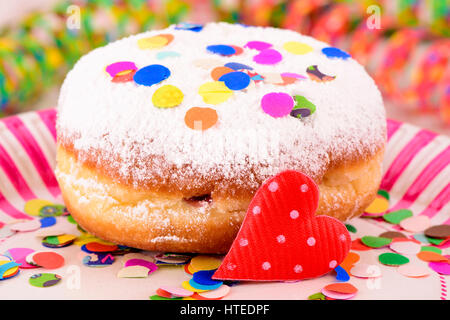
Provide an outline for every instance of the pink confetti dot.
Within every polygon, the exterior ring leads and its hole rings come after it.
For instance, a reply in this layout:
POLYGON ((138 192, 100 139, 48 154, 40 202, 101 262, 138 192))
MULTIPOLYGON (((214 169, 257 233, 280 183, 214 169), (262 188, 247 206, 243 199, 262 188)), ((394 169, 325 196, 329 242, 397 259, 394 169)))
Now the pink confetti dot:
POLYGON ((290 217, 293 219, 297 219, 299 216, 299 212, 296 210, 292 210, 290 213, 290 217))
POLYGON ((264 96, 261 101, 261 106, 264 112, 269 115, 275 118, 286 116, 290 113, 294 106, 294 100, 289 94, 280 92, 280 93, 273 92, 265 95, 264 96))
POLYGON ((329 267, 333 269, 337 266, 337 264, 336 260, 332 260, 331 262, 330 260, 329 267))
POLYGON ((308 247, 309 246, 314 246, 316 243, 316 239, 313 237, 309 237, 307 240, 308 247))
POLYGON ((273 192, 277 191, 279 187, 277 183, 276 182, 272 182, 268 185, 270 186, 268 187, 271 192, 273 192))
POLYGON ((271 268, 271 264, 270 263, 266 261, 266 263, 265 261, 262 265, 262 269, 265 270, 269 270, 271 268))
POLYGON ((278 243, 284 243, 286 240, 285 236, 283 235, 278 235, 277 238, 278 243))
POLYGON ((261 210, 262 209, 258 206, 254 206, 252 210, 253 214, 260 214, 261 210))
POLYGON ((273 49, 268 49, 260 51, 260 53, 253 57, 253 61, 254 61, 259 64, 270 65, 276 64, 282 60, 282 55, 277 51, 273 49))
POLYGON ((294 268, 294 272, 296 273, 300 273, 304 270, 303 269, 301 265, 295 265, 294 268))
POLYGON ((260 51, 268 49, 273 46, 272 45, 272 44, 266 42, 260 41, 250 41, 244 46, 245 48, 254 49, 260 51))

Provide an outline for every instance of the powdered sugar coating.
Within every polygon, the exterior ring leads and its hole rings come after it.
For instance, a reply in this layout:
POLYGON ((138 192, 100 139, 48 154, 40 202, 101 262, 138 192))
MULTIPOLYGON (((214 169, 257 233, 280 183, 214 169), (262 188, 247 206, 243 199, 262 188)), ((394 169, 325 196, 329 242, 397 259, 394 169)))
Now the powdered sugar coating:
POLYGON ((217 174, 229 179, 246 177, 250 186, 255 176, 265 179, 287 169, 298 169, 313 177, 321 177, 333 159, 347 160, 374 153, 385 143, 385 113, 381 96, 373 81, 355 60, 329 59, 321 51, 327 44, 291 31, 273 28, 251 27, 221 23, 209 23, 199 32, 177 30, 172 26, 164 30, 152 31, 126 38, 97 49, 82 57, 68 74, 62 87, 58 104, 57 130, 59 139, 70 140, 81 161, 92 155, 94 149, 98 156, 95 160, 99 165, 112 159, 121 159, 108 163, 122 176, 138 186, 153 180, 155 172, 166 175, 168 166, 175 166, 184 170, 172 170, 166 178, 176 180, 185 175, 206 177, 217 174), (259 73, 295 73, 305 76, 307 67, 317 65, 323 73, 336 76, 335 80, 321 84, 308 79, 283 86, 261 82, 253 84, 243 91, 235 91, 226 102, 216 105, 205 104, 197 89, 206 82, 212 81, 209 68, 198 67, 197 60, 206 58, 216 60, 218 66, 231 62, 246 64, 259 73), (133 61, 139 69, 152 64, 162 64, 171 71, 171 76, 160 83, 149 87, 133 83, 113 83, 105 70, 106 65, 120 61, 133 61), (284 92, 291 95, 300 94, 315 104, 317 109, 313 116, 300 120, 293 117, 273 118, 261 110, 261 98, 270 92, 284 92), (243 46, 250 41, 265 41, 282 54, 282 61, 274 65, 261 65, 252 61, 258 50, 245 48, 242 55, 227 57, 212 54, 205 49, 208 45, 222 44, 243 46), (190 129, 184 123, 185 112, 192 107, 210 107, 217 111, 219 119, 215 126, 202 132, 190 129), (183 102, 177 107, 169 109, 155 108, 152 103, 152 96, 157 89, 166 84, 177 86, 184 94, 183 102), (174 34, 174 40, 167 46, 157 50, 141 50, 136 40, 163 33, 174 34), (302 55, 293 55, 282 48, 287 41, 299 41, 314 48, 313 52, 302 55), (156 56, 161 51, 179 52, 180 56, 158 60, 156 56), (153 161, 151 171, 146 166, 148 158, 162 156, 165 161, 153 161), (241 174, 247 168, 251 168, 251 175, 241 174))

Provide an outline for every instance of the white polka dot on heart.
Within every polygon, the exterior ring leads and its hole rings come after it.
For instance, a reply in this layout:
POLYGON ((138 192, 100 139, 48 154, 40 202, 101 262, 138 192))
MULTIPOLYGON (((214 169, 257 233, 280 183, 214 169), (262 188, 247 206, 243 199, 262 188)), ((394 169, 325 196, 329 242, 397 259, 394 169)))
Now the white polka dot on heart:
POLYGON ((304 270, 303 269, 301 265, 295 265, 294 268, 294 272, 296 273, 300 273, 304 270))
POLYGON ((284 235, 278 235, 277 237, 277 241, 280 243, 284 243, 286 240, 284 235))
POLYGON ((244 238, 240 239, 239 242, 240 246, 247 246, 248 244, 248 240, 244 238))
POLYGON ((347 239, 345 235, 343 234, 342 233, 339 237, 340 240, 342 241, 346 241, 347 239))
POLYGON ((330 260, 329 267, 334 269, 337 265, 337 261, 336 260, 332 260, 331 262, 330 260))
POLYGON ((273 192, 277 191, 279 187, 277 182, 271 182, 268 187, 268 189, 272 192, 273 192))
POLYGON ((258 206, 254 206, 252 210, 253 214, 260 214, 261 210, 262 209, 258 206))
POLYGON ((309 189, 308 185, 306 184, 302 184, 300 187, 301 192, 307 192, 309 189))
POLYGON ((290 217, 293 219, 297 219, 299 216, 299 212, 296 210, 292 210, 290 213, 290 217))
POLYGON ((307 240, 308 247, 309 246, 314 246, 316 243, 316 239, 313 237, 309 237, 307 240))
POLYGON ((266 263, 265 261, 262 265, 262 269, 265 270, 269 270, 271 268, 271 264, 270 263, 266 261, 266 263))
POLYGON ((236 267, 236 265, 231 263, 228 263, 227 265, 227 269, 230 270, 234 270, 236 267))

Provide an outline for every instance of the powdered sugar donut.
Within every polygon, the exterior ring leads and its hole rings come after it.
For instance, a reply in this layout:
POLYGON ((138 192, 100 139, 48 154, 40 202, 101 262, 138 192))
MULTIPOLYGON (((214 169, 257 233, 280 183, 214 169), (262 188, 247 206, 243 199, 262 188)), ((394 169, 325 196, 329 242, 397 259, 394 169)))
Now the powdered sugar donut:
POLYGON ((203 26, 181 25, 128 37, 97 49, 82 57, 68 74, 61 89, 58 105, 57 131, 58 141, 56 174, 68 209, 82 227, 93 234, 116 243, 151 250, 181 252, 224 253, 229 248, 239 228, 253 194, 266 179, 286 169, 299 170, 311 176, 321 188, 318 214, 327 214, 343 220, 359 215, 375 196, 381 177, 381 164, 386 138, 385 113, 381 96, 374 83, 362 67, 346 53, 314 39, 288 30, 216 23, 203 26))

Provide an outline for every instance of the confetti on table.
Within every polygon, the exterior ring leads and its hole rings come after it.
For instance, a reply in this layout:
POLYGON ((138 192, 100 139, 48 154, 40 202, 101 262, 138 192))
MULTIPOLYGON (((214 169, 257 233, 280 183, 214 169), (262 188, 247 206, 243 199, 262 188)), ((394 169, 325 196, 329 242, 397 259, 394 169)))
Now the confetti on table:
POLYGON ((146 86, 151 86, 160 82, 168 78, 171 74, 169 69, 164 66, 158 64, 154 64, 142 68, 137 71, 134 75, 133 80, 138 84, 146 86))
POLYGON ((350 277, 346 270, 341 266, 337 266, 334 270, 336 273, 336 280, 340 281, 345 282, 350 280, 350 277))
POLYGON ((201 297, 212 300, 221 299, 228 295, 231 289, 228 285, 223 285, 218 288, 209 291, 201 292, 196 293, 201 297))
POLYGON ((446 225, 444 224, 442 225, 438 225, 427 228, 424 232, 424 233, 427 237, 434 238, 442 239, 446 239, 450 237, 450 225, 446 225))
POLYGON ((33 220, 28 221, 12 224, 10 227, 11 230, 18 232, 29 232, 34 231, 40 228, 41 228, 41 224, 39 220, 35 219, 33 220))
POLYGON ((385 265, 392 266, 399 266, 404 264, 409 263, 410 260, 406 257, 402 255, 395 253, 382 253, 384 254, 380 254, 378 258, 380 262, 381 263, 385 265))
POLYGON ((75 235, 63 234, 64 235, 52 236, 48 236, 44 238, 43 237, 42 243, 44 246, 52 248, 60 248, 65 247, 72 244, 75 240, 77 238, 75 235))
POLYGON ((360 260, 360 255, 354 252, 350 251, 347 255, 343 261, 340 265, 341 267, 347 271, 348 274, 354 265, 356 263, 360 260))
POLYGON ((224 284, 223 283, 222 281, 213 280, 212 277, 215 271, 215 269, 212 270, 202 270, 198 271, 193 274, 193 279, 196 283, 207 286, 212 286, 220 284, 224 284))
POLYGON ((420 260, 428 262, 449 262, 449 260, 444 256, 438 253, 431 251, 419 251, 421 252, 417 253, 417 256, 420 260))
POLYGON ((289 94, 281 92, 272 92, 264 95, 261 101, 261 106, 264 112, 269 115, 275 118, 282 117, 288 115, 291 111, 294 106, 294 100, 289 94))
POLYGON ((398 224, 403 220, 407 218, 412 217, 413 215, 412 211, 408 209, 402 209, 394 211, 385 214, 383 215, 383 219, 388 222, 392 224, 398 224))
POLYGON ((434 252, 440 254, 442 254, 442 250, 439 248, 431 246, 423 246, 422 248, 421 246, 421 251, 429 251, 434 252))
POLYGON ((115 260, 114 256, 108 253, 103 253, 94 254, 96 253, 91 253, 84 257, 82 261, 83 264, 89 267, 106 267, 110 265, 112 265, 115 260))
POLYGON ((250 78, 246 73, 238 71, 234 71, 225 74, 220 77, 219 80, 224 82, 227 88, 234 91, 238 90, 242 90, 246 88, 247 88, 250 83, 250 78))
POLYGON ((324 54, 329 58, 334 58, 347 59, 351 56, 349 54, 337 48, 333 47, 326 47, 321 50, 323 54, 324 54))
POLYGON ((358 263, 351 268, 350 273, 353 276, 359 278, 376 278, 381 277, 382 273, 381 274, 381 270, 377 265, 362 263, 358 263))
POLYGON ((365 245, 361 242, 361 238, 360 238, 353 240, 351 245, 351 249, 353 250, 362 251, 367 251, 372 249, 372 248, 365 245))
POLYGON ((201 59, 197 59, 193 61, 193 63, 196 67, 201 68, 207 70, 220 66, 222 66, 222 62, 220 60, 213 58, 203 58, 201 59))
POLYGON ((377 192, 377 194, 383 197, 387 200, 389 201, 390 200, 390 196, 388 192, 386 190, 380 189, 377 192))
POLYGON ((397 271, 401 274, 407 277, 414 278, 419 278, 428 276, 430 274, 428 270, 425 267, 413 264, 408 264, 398 267, 397 271))
POLYGON ((102 243, 96 242, 93 241, 86 244, 85 247, 90 253, 98 253, 113 252, 117 250, 119 246, 115 245, 107 245, 102 243))
POLYGON ((202 96, 204 102, 210 104, 216 105, 224 102, 230 98, 233 94, 232 90, 228 89, 224 83, 220 81, 216 81, 210 82, 205 83, 199 87, 198 93, 202 96))
POLYGON ((271 65, 279 63, 282 59, 283 58, 281 54, 277 51, 273 49, 265 49, 267 50, 263 50, 258 54, 253 57, 253 61, 254 61, 259 64, 267 65, 271 65))
POLYGON ((313 48, 307 44, 295 41, 291 41, 284 43, 283 48, 290 53, 297 55, 303 55, 313 51, 313 48))
POLYGON ((308 297, 308 300, 326 300, 326 299, 325 295, 321 292, 320 292, 313 294, 308 297))
POLYGON ((426 229, 430 226, 431 222, 429 217, 428 216, 420 215, 416 215, 418 216, 414 216, 403 219, 399 224, 404 230, 415 233, 424 231, 426 229))
POLYGON ((175 86, 171 85, 164 85, 155 91, 152 97, 152 102, 154 106, 161 108, 171 108, 177 106, 182 103, 184 97, 183 93, 180 89, 175 86))
POLYGON ((42 228, 46 228, 52 226, 56 224, 56 220, 55 217, 44 217, 39 220, 41 229, 42 228))
POLYGON ((352 226, 354 225, 349 224, 345 224, 346 227, 348 231, 352 233, 356 233, 357 231, 356 227, 352 226))
POLYGON ((373 201, 364 211, 369 214, 382 214, 388 210, 389 206, 389 201, 383 197, 381 196, 377 196, 373 201))
POLYGON ((52 273, 39 273, 32 275, 29 279, 29 283, 34 286, 43 288, 45 287, 49 287, 53 286, 57 284, 61 281, 62 277, 56 274, 52 273))
POLYGON ((53 202, 47 200, 39 199, 33 199, 26 202, 24 208, 25 213, 26 213, 33 216, 39 216, 40 214, 40 210, 44 207, 53 205, 53 202))
POLYGON ((199 255, 191 259, 190 265, 192 269, 197 271, 204 270, 210 270, 217 269, 221 264, 221 259, 211 256, 203 255, 199 255))
POLYGON ((146 260, 142 259, 130 259, 125 262, 124 267, 136 266, 140 266, 144 267, 148 269, 147 272, 149 274, 155 272, 158 268, 158 266, 156 264, 146 260))
POLYGON ((4 254, 4 255, 9 257, 14 261, 19 264, 21 269, 35 268, 35 266, 31 264, 28 263, 26 259, 28 255, 35 252, 35 250, 30 248, 9 248, 4 254))
POLYGON ((117 275, 118 278, 145 278, 147 277, 149 273, 149 269, 146 267, 139 265, 135 265, 131 266, 127 266, 119 270, 118 274, 117 275))
POLYGON ((53 252, 48 252, 40 251, 42 252, 38 252, 34 253, 32 259, 35 264, 44 268, 49 269, 57 269, 63 266, 65 261, 63 256, 57 253, 53 252))
POLYGON ((411 241, 406 241, 396 242, 394 241, 389 245, 390 249, 400 254, 413 255, 419 253, 421 249, 421 245, 411 241))
POLYGON ((373 236, 365 236, 361 238, 361 242, 365 245, 372 248, 379 248, 387 246, 392 242, 392 239, 388 238, 377 237, 373 236))
POLYGON ((407 238, 407 236, 400 232, 394 231, 386 231, 379 235, 379 237, 390 238, 390 239, 401 238, 407 238))
POLYGON ((431 269, 436 272, 443 275, 450 275, 450 265, 449 261, 445 262, 439 262, 435 261, 437 262, 431 262, 428 264, 431 269))
POLYGON ((203 292, 208 291, 208 289, 204 290, 205 289, 197 289, 191 286, 190 281, 183 281, 182 283, 182 287, 187 290, 189 291, 196 292, 203 292))
POLYGON ((19 269, 20 264, 15 262, 16 261, 11 261, 1 260, 0 263, 0 280, 10 279, 16 275, 20 272, 19 269))

